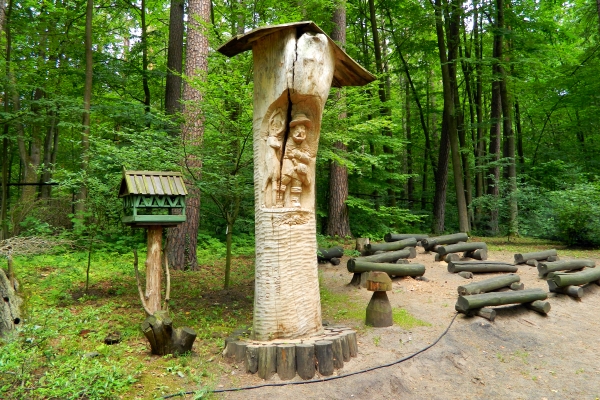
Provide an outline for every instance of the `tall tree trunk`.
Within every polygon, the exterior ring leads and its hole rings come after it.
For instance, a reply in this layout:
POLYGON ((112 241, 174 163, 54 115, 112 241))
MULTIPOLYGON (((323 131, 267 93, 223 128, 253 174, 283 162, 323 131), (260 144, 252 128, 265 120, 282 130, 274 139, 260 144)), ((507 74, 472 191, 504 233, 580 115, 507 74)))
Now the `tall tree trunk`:
MULTIPOLYGON (((506 69, 499 63, 501 77, 500 86, 501 103, 503 118, 503 131, 506 153, 505 155, 508 159, 507 173, 508 185, 509 219, 508 218, 509 230, 509 235, 514 236, 518 236, 518 212, 516 172, 515 141, 513 128, 512 107, 512 100, 508 88, 508 79, 506 69)), ((504 0, 496 0, 498 26, 500 30, 505 30, 504 7, 504 0)), ((502 61, 509 61, 508 59, 502 61)))
MULTIPOLYGON (((184 7, 184 0, 171 0, 169 26, 167 65, 167 73, 165 91, 165 112, 170 115, 178 113, 181 109, 181 100, 182 80, 181 76, 183 63, 184 7)), ((171 133, 176 134, 175 129, 171 133)))
MULTIPOLYGON (((405 108, 406 130, 405 128, 407 145, 406 150, 406 167, 407 173, 409 177, 407 181, 407 192, 408 208, 412 210, 412 206, 414 194, 414 187, 413 166, 412 143, 411 121, 410 98, 409 91, 410 93, 410 86, 407 79, 405 82, 405 108)), ((423 161, 426 163, 426 160, 423 161)))
MULTIPOLYGON (((382 41, 380 40, 379 31, 377 25, 377 15, 375 9, 374 0, 368 0, 370 21, 371 25, 371 32, 373 39, 373 43, 375 59, 376 69, 379 76, 378 95, 381 103, 380 110, 380 115, 386 117, 390 116, 391 112, 390 108, 387 104, 389 94, 386 90, 386 84, 383 79, 384 70, 384 66, 382 54, 382 41)), ((387 191, 388 197, 387 205, 391 206, 395 206, 395 192, 393 189, 393 181, 389 179, 387 181, 388 187, 387 191)), ((392 136, 392 131, 388 128, 383 128, 381 133, 385 136, 392 136)), ((392 149, 384 143, 383 150, 385 154, 392 154, 392 149)), ((388 170, 389 173, 394 171, 388 170)))
MULTIPOLYGON (((515 99, 514 107, 515 111, 515 120, 517 135, 517 150, 521 171, 523 171, 525 167, 524 153, 523 148, 523 135, 522 131, 521 120, 520 109, 518 99, 515 99)), ((583 136, 581 141, 583 144, 583 136)))
MULTIPOLYGON (((476 182, 476 198, 481 198, 484 194, 485 179, 484 178, 484 172, 482 168, 485 149, 483 123, 483 95, 482 72, 482 45, 479 33, 479 11, 478 4, 474 2, 474 14, 473 29, 475 46, 476 60, 475 68, 476 82, 475 104, 477 123, 477 129, 475 147, 476 182)), ((475 221, 478 222, 481 218, 482 210, 479 205, 475 210, 475 221)))
MULTIPOLYGON (((204 118, 200 107, 203 97, 202 93, 186 82, 183 89, 183 111, 182 142, 187 154, 184 160, 184 167, 188 173, 188 195, 186 201, 186 209, 187 221, 174 228, 169 229, 168 250, 169 264, 175 269, 183 270, 188 268, 194 270, 198 269, 196 251, 199 222, 200 192, 195 184, 201 177, 201 161, 196 155, 201 145, 204 131, 204 118)), ((206 73, 208 69, 208 54, 209 46, 207 34, 205 28, 210 20, 210 2, 206 0, 190 0, 188 4, 188 29, 186 55, 185 75, 190 79, 206 79, 206 73)))
MULTIPOLYGON (((495 32, 493 54, 495 61, 492 67, 492 73, 493 79, 492 84, 491 107, 491 121, 490 132, 489 153, 491 165, 489 174, 488 185, 488 194, 492 196, 494 204, 498 201, 499 193, 500 170, 499 163, 501 147, 501 126, 500 121, 502 109, 501 100, 500 85, 501 73, 499 67, 499 63, 501 55, 502 37, 496 28, 495 32)), ((499 234, 499 216, 497 207, 493 205, 490 211, 490 232, 493 236, 499 234)))
MULTIPOLYGON (((446 54, 442 16, 442 7, 441 0, 436 0, 435 4, 436 24, 436 30, 442 75, 444 105, 442 129, 442 138, 445 134, 444 129, 448 138, 448 143, 452 151, 452 162, 459 220, 459 228, 462 233, 470 230, 464 190, 460 151, 458 137, 458 117, 461 113, 459 104, 455 64, 459 40, 459 29, 462 0, 455 3, 450 3, 447 12, 448 18, 448 54, 446 54)), ((442 174, 442 154, 440 149, 440 159, 438 163, 438 174, 442 174)), ((434 220, 438 218, 434 210, 434 220)), ((436 185, 436 192, 440 190, 436 185)), ((443 197, 436 195, 436 199, 443 197)), ((435 221, 440 227, 439 221, 435 221)))
MULTIPOLYGON (((12 93, 12 84, 13 80, 11 76, 11 58, 12 42, 10 21, 14 0, 10 0, 7 8, 4 8, 5 1, 2 1, 2 6, 0 10, 2 22, 0 25, 0 35, 4 30, 6 40, 5 59, 6 77, 3 96, 3 111, 7 116, 10 110, 9 104, 12 93)), ((1 239, 7 239, 9 235, 7 215, 8 205, 8 197, 9 159, 8 155, 9 141, 9 126, 8 122, 4 122, 3 127, 2 154, 2 195, 0 211, 1 239)))
MULTIPOLYGON (((51 110, 49 113, 50 120, 44 142, 44 158, 43 162, 44 166, 41 181, 42 184, 47 183, 52 178, 53 160, 53 153, 55 156, 56 150, 54 147, 56 144, 58 135, 57 116, 55 111, 51 110)), ((40 198, 45 199, 50 199, 51 195, 51 185, 41 185, 40 192, 40 198)))
POLYGON ((147 38, 148 36, 146 20, 146 0, 141 0, 140 15, 141 13, 141 34, 142 56, 142 80, 144 95, 144 100, 145 112, 148 113, 150 112, 150 103, 151 105, 150 90, 148 80, 148 42, 147 38))
MULTIPOLYGON (((85 39, 84 43, 85 49, 85 78, 84 85, 83 108, 82 122, 83 128, 81 141, 82 145, 81 170, 86 172, 89 162, 89 141, 91 118, 90 112, 91 110, 92 85, 93 79, 93 64, 92 41, 92 28, 93 6, 93 0, 87 0, 86 10, 85 33, 85 39)), ((75 210, 76 218, 83 223, 83 212, 85 208, 88 192, 85 181, 81 187, 77 197, 77 201, 75 205, 75 210)))
MULTIPOLYGON (((330 236, 336 236, 343 237, 352 236, 349 223, 349 215, 346 203, 348 196, 348 172, 346 167, 337 163, 336 161, 331 161, 330 166, 329 197, 329 205, 326 234, 330 236)), ((333 18, 334 27, 331 36, 333 40, 337 42, 340 47, 345 48, 346 40, 346 10, 345 1, 341 1, 338 5, 333 14, 333 18)), ((338 102, 342 102, 345 109, 345 98, 343 93, 343 89, 337 89, 335 96, 338 102)), ((333 145, 342 155, 346 152, 346 147, 340 140, 333 145)), ((344 111, 337 117, 341 120, 346 119, 346 112, 344 111)), ((342 122, 338 126, 345 126, 342 122)))

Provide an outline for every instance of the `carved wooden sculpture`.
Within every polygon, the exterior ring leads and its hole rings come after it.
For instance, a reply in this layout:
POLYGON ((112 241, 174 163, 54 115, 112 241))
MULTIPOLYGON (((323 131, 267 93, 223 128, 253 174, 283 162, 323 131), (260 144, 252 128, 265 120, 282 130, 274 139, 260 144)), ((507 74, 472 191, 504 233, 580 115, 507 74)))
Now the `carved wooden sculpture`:
POLYGON ((323 109, 331 86, 360 86, 372 81, 376 78, 352 60, 313 22, 301 22, 260 28, 234 38, 217 50, 230 57, 247 50, 253 50, 254 70, 254 168, 256 243, 255 290, 253 332, 255 339, 262 340, 308 336, 322 331, 316 255, 317 250, 315 208, 315 164, 323 109))

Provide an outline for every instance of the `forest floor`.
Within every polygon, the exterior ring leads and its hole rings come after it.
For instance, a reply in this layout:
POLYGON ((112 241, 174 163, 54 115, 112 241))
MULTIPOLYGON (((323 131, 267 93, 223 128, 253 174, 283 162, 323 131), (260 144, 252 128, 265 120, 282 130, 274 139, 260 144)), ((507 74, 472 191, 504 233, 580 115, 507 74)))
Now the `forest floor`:
MULTIPOLYGON (((252 245, 236 255, 232 267, 230 289, 223 290, 224 259, 220 243, 210 242, 198 247, 203 259, 200 271, 172 271, 170 310, 175 326, 191 326, 198 334, 192 353, 179 357, 151 355, 148 343, 139 328, 144 316, 137 291, 132 265, 132 255, 98 251, 93 254, 89 292, 84 294, 87 252, 63 252, 14 259, 25 302, 22 330, 15 340, 0 341, 0 399, 91 398, 154 399, 158 398, 289 399, 392 399, 596 399, 600 398, 600 324, 599 318, 600 286, 585 287, 585 296, 578 301, 564 295, 549 294, 552 309, 546 317, 520 306, 498 307, 494 323, 478 317, 456 316, 457 286, 471 282, 448 272, 446 262, 434 262, 434 255, 417 248, 417 257, 410 262, 425 264, 427 281, 404 278, 395 279, 389 297, 395 312, 395 325, 387 328, 365 327, 364 313, 372 292, 348 285, 352 277, 346 268, 347 256, 338 267, 323 263, 319 267, 323 321, 356 329, 359 354, 334 373, 334 377, 356 372, 353 376, 308 384, 297 377, 288 383, 303 383, 219 393, 224 390, 268 384, 283 384, 276 375, 269 382, 244 372, 243 364, 231 364, 222 357, 224 341, 235 329, 252 323, 254 261, 252 245), (411 355, 434 343, 433 347, 404 362, 362 373, 363 370, 391 363, 411 355), (105 336, 117 330, 121 335, 121 343, 109 346, 103 343, 105 336)), ((540 240, 495 238, 470 238, 488 243, 489 260, 513 262, 514 254, 556 248, 561 259, 590 258, 600 264, 600 250, 577 250, 540 240)), ((546 281, 537 277, 537 268, 520 265, 518 273, 526 288, 547 288, 546 281)), ((345 241, 344 248, 352 253, 354 241, 345 241)), ((475 275, 474 281, 482 280, 498 274, 475 275)))
MULTIPOLYGON (((600 399, 600 321, 598 314, 600 299, 600 287, 595 285, 586 286, 584 296, 579 302, 565 295, 549 294, 552 310, 546 317, 520 306, 496 307, 497 317, 493 323, 478 317, 468 318, 460 313, 454 321, 457 286, 471 282, 448 272, 446 262, 434 262, 434 254, 426 253, 419 246, 417 258, 410 261, 425 264, 427 281, 404 278, 394 279, 393 291, 388 295, 393 307, 401 307, 428 325, 405 329, 395 326, 384 328, 366 328, 362 322, 354 325, 358 330, 359 354, 334 375, 342 375, 393 362, 416 352, 434 342, 452 322, 450 329, 433 347, 411 359, 388 367, 325 382, 261 388, 225 393, 218 396, 227 399, 301 398, 306 399, 505 399, 600 399)), ((346 294, 365 307, 373 293, 347 285, 352 276, 345 268, 347 256, 339 266, 321 264, 322 284, 332 291, 346 294)), ((260 385, 266 383, 255 375, 243 373, 243 365, 228 364, 216 389, 260 385)), ((490 247, 489 260, 514 262, 514 253, 541 250, 549 247, 529 246, 522 242, 516 245, 496 239, 490 247)), ((546 280, 538 278, 537 268, 521 265, 518 272, 526 288, 547 288, 546 280)), ((567 253, 600 261, 597 252, 568 252, 559 250, 560 259, 570 259, 567 253)), ((475 274, 476 282, 499 274, 475 274)), ((281 382, 276 376, 267 383, 281 382)))

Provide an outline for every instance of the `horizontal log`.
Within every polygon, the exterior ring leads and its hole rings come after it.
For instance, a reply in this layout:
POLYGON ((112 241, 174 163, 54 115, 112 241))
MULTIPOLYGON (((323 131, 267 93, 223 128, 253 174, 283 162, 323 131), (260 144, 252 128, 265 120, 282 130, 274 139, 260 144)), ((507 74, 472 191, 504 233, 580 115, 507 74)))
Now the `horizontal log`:
POLYGON ((384 241, 387 242, 391 242, 414 238, 418 241, 430 237, 426 234, 403 234, 391 233, 387 233, 384 237, 384 241))
POLYGON ((442 255, 436 253, 435 256, 435 261, 438 262, 443 261, 447 262, 454 261, 460 261, 461 259, 460 255, 453 253, 442 255))
POLYGON ((594 268, 596 265, 595 261, 587 259, 576 259, 572 260, 565 261, 545 262, 539 262, 537 267, 540 279, 551 272, 575 270, 585 268, 585 267, 594 268))
POLYGON ((560 261, 560 258, 557 254, 556 256, 549 256, 546 260, 546 261, 551 262, 560 261))
POLYGON ((518 267, 512 264, 502 262, 492 261, 459 261, 455 262, 448 262, 448 272, 454 273, 457 272, 465 271, 481 273, 492 272, 517 272, 518 267))
POLYGON ((504 292, 493 292, 473 295, 459 296, 455 307, 457 311, 466 313, 469 310, 490 306, 494 306, 519 303, 530 303, 537 300, 545 300, 547 297, 547 292, 541 289, 529 289, 525 290, 504 292))
POLYGON ((331 260, 333 258, 339 258, 343 257, 344 253, 344 251, 343 247, 339 246, 335 246, 329 249, 325 248, 318 248, 317 257, 318 261, 323 262, 331 260))
POLYGON ((458 272, 458 275, 466 279, 472 279, 473 277, 473 273, 468 271, 460 271, 462 272, 458 272))
POLYGON ((488 256, 487 249, 479 249, 472 251, 468 251, 464 253, 463 252, 463 257, 472 258, 478 260, 487 260, 488 256))
POLYGON ((571 297, 579 299, 583 297, 584 293, 584 289, 582 287, 578 286, 571 285, 563 287, 558 287, 553 285, 549 285, 549 289, 551 292, 565 294, 569 295, 571 297))
POLYGON ((582 271, 570 273, 555 273, 547 282, 553 281, 558 287, 563 287, 573 285, 583 285, 600 279, 600 268, 587 268, 582 271))
POLYGON ((555 248, 550 250, 547 250, 539 252, 525 253, 521 254, 521 253, 514 254, 515 264, 521 264, 526 262, 526 261, 531 259, 542 260, 546 259, 551 256, 557 256, 557 252, 555 248))
POLYGON ((442 245, 436 248, 436 252, 441 255, 452 253, 457 253, 461 252, 472 251, 480 249, 487 249, 486 243, 482 242, 469 242, 467 243, 459 243, 447 245, 442 245))
POLYGON ((366 244, 365 246, 366 250, 372 254, 378 251, 394 251, 403 249, 407 247, 414 247, 417 245, 417 241, 414 237, 394 242, 380 243, 366 244))
POLYGON ((520 282, 520 276, 515 274, 507 274, 509 275, 504 275, 487 279, 482 281, 470 283, 470 284, 458 286, 457 290, 459 295, 466 295, 484 293, 497 289, 504 287, 509 286, 513 283, 520 282))
POLYGON ((539 263, 539 261, 534 259, 529 259, 531 260, 527 260, 525 264, 534 267, 538 267, 539 263))
POLYGON ((491 308, 483 308, 479 309, 471 310, 464 314, 470 317, 473 316, 478 316, 487 319, 492 322, 494 321, 497 314, 495 310, 491 308))
POLYGON ((455 234, 447 235, 429 238, 421 239, 421 244, 426 251, 430 251, 434 245, 445 245, 468 241, 468 235, 465 233, 457 233, 455 234))
POLYGON ((525 307, 526 307, 539 313, 545 315, 551 310, 551 306, 549 302, 540 300, 536 300, 536 301, 529 303, 523 303, 525 307))
POLYGON ((400 276, 419 276, 425 274, 425 266, 421 264, 402 264, 380 263, 376 263, 359 261, 356 259, 352 259, 348 261, 347 266, 349 272, 356 273, 374 271, 379 271, 388 273, 389 275, 400 276))
POLYGON ((362 257, 357 257, 356 260, 371 262, 387 262, 391 263, 401 259, 416 258, 416 248, 412 247, 401 249, 401 250, 385 252, 378 254, 362 257))

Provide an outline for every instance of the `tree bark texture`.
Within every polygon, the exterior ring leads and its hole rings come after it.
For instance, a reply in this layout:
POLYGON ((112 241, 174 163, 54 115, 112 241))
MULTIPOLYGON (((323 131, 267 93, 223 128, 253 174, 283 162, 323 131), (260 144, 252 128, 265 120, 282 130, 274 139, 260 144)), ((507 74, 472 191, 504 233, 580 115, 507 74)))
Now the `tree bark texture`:
POLYGON ((315 346, 312 344, 296 344, 296 370, 301 379, 306 380, 312 379, 314 375, 316 370, 315 365, 315 346))
POLYGON ((157 311, 161 310, 161 292, 162 270, 161 249, 162 251, 162 234, 163 228, 160 226, 152 226, 147 229, 147 253, 145 265, 146 267, 146 281, 145 298, 148 311, 153 314, 157 311))
POLYGON ((171 0, 170 8, 169 27, 167 63, 167 72, 165 88, 165 112, 170 115, 175 114, 181 110, 181 103, 182 81, 181 75, 183 67, 183 45, 184 23, 184 1, 180 0, 171 0))
MULTIPOLYGON (((182 141, 186 154, 184 161, 184 168, 189 175, 186 182, 188 189, 188 195, 186 199, 186 222, 168 230, 168 249, 169 263, 172 268, 180 270, 188 269, 197 270, 198 266, 196 254, 198 229, 199 225, 200 192, 193 181, 201 179, 201 161, 196 154, 201 145, 204 132, 204 118, 201 108, 203 97, 201 92, 188 83, 183 84, 183 112, 182 141)), ((210 19, 210 2, 206 0, 189 0, 188 5, 188 20, 185 74, 188 79, 205 79, 208 68, 208 55, 209 47, 208 38, 204 30, 210 19)))
POLYGON ((315 350, 315 354, 319 373, 323 376, 327 376, 332 375, 334 370, 333 359, 333 343, 330 341, 324 340, 322 341, 317 341, 314 346, 315 350))
POLYGON ((14 285, 6 275, 3 269, 0 268, 0 337, 12 330, 20 323, 21 319, 20 312, 20 308, 22 301, 15 291, 14 285))
MULTIPOLYGON (((348 174, 347 167, 333 160, 330 165, 329 196, 329 208, 326 231, 328 236, 352 237, 349 222, 349 217, 348 208, 346 204, 348 197, 348 174)), ((345 48, 346 40, 346 8, 345 1, 339 1, 334 11, 332 21, 334 24, 331 37, 341 48, 345 48)), ((342 157, 346 151, 346 146, 343 142, 339 141, 334 144, 334 148, 342 157)), ((337 101, 345 105, 345 97, 342 89, 337 89, 335 95, 337 101)), ((342 122, 346 117, 346 113, 344 110, 337 118, 342 122)), ((344 127, 343 121, 339 126, 344 127)))
MULTIPOLYGON (((84 46, 85 48, 85 78, 84 83, 83 106, 82 124, 83 128, 81 139, 82 152, 81 165, 81 170, 86 171, 89 163, 89 139, 91 119, 91 103, 92 93, 93 71, 92 30, 93 6, 93 0, 87 0, 86 5, 85 34, 84 46)), ((85 181, 81 186, 77 198, 77 202, 75 205, 75 211, 76 217, 83 222, 83 217, 82 213, 85 208, 85 202, 87 198, 87 187, 85 181)))

